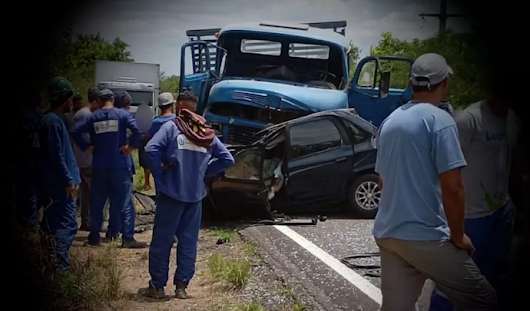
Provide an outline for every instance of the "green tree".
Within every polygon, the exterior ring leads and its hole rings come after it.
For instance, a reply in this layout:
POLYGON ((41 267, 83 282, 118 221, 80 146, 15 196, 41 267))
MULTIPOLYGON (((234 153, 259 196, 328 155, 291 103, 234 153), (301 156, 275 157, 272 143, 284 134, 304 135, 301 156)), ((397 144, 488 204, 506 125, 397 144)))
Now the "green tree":
MULTIPOLYGON (((470 46, 473 38, 471 34, 454 33, 449 31, 444 35, 440 36, 436 36, 423 40, 416 39, 411 41, 395 39, 391 33, 383 33, 377 46, 373 47, 369 53, 373 56, 397 56, 415 59, 425 53, 434 52, 444 56, 453 69, 456 74, 450 79, 449 100, 454 107, 464 107, 480 99, 484 96, 483 80, 484 74, 480 68, 478 60, 480 55, 470 46)), ((387 70, 391 70, 391 87, 397 87, 402 88, 407 87, 410 73, 410 65, 402 62, 382 62, 383 69, 387 70)))
POLYGON ((360 53, 361 51, 359 47, 354 45, 352 42, 350 45, 350 66, 349 75, 350 79, 353 79, 354 74, 359 60, 360 58, 360 53))
POLYGON ((177 75, 166 76, 164 72, 161 72, 160 83, 160 91, 163 92, 170 92, 174 94, 176 96, 178 93, 179 83, 180 79, 177 75))
POLYGON ((105 40, 99 33, 95 35, 90 35, 73 33, 72 29, 70 26, 59 33, 52 47, 54 51, 53 56, 50 60, 50 75, 54 76, 58 75, 63 76, 71 80, 74 86, 76 92, 84 96, 86 95, 88 88, 95 86, 94 75, 95 77, 95 65, 98 60, 103 60, 129 62, 134 61, 128 48, 130 46, 119 38, 116 38, 112 41, 105 40))

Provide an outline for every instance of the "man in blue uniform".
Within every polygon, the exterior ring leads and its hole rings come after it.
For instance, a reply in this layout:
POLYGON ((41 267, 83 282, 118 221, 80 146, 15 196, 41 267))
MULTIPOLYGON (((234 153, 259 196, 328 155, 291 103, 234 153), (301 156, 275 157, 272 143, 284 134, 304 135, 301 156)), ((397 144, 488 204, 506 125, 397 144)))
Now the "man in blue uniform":
MULTIPOLYGON (((134 206, 133 197, 133 189, 131 186, 131 194, 128 201, 127 208, 122 212, 121 217, 121 232, 123 236, 133 236, 135 228, 136 211, 134 206)), ((118 90, 113 92, 115 97, 114 104, 116 108, 122 109, 129 112, 131 105, 132 98, 128 92, 123 90, 118 90)), ((132 154, 129 154, 128 158, 131 183, 132 185, 134 182, 135 167, 134 160, 132 154)), ((125 247, 144 248, 148 245, 144 242, 137 242, 135 243, 128 243, 124 244, 125 247)))
MULTIPOLYGON (((173 107, 176 102, 173 96, 170 92, 163 92, 158 97, 158 106, 161 111, 161 115, 154 118, 151 127, 146 136, 147 141, 156 134, 163 124, 176 118, 176 116, 174 113, 174 107, 173 107)), ((157 181, 155 178, 155 187, 157 202, 158 204, 158 190, 157 181)))
POLYGON ((180 299, 187 298, 186 288, 195 271, 197 245, 202 213, 202 201, 206 194, 204 180, 205 176, 217 175, 234 164, 234 159, 230 153, 215 135, 215 131, 206 125, 204 118, 184 108, 174 121, 166 122, 145 146, 146 158, 159 187, 159 198, 149 255, 149 272, 152 277, 148 287, 140 290, 141 294, 154 298, 165 298, 164 288, 168 280, 169 258, 175 235, 178 239, 177 250, 177 267, 173 283, 176 287, 176 297, 180 299))
POLYGON ((77 220, 76 211, 77 187, 81 181, 71 142, 67 128, 62 119, 63 115, 71 109, 73 93, 73 86, 66 78, 57 77, 52 79, 48 87, 48 93, 50 108, 43 115, 37 123, 33 138, 33 142, 35 161, 37 194, 46 204, 41 225, 42 230, 55 237, 56 245, 56 253, 58 265, 61 270, 70 270, 70 262, 68 252, 77 232, 77 220))
POLYGON ((39 107, 42 101, 42 94, 38 91, 34 91, 29 97, 27 103, 17 113, 17 129, 15 132, 17 136, 16 142, 17 154, 19 155, 15 164, 17 173, 16 178, 16 204, 21 220, 21 225, 37 225, 39 221, 37 211, 37 207, 35 189, 32 180, 32 176, 31 157, 32 136, 38 119, 42 113, 39 107))
MULTIPOLYGON (((95 111, 84 121, 76 125, 72 133, 72 138, 82 151, 89 149, 93 152, 90 212, 90 232, 87 243, 89 245, 100 245, 100 233, 103 221, 103 211, 106 200, 110 200, 110 221, 108 229, 108 236, 111 240, 118 236, 121 230, 121 213, 128 208, 132 184, 131 179, 129 156, 134 147, 138 146, 141 134, 132 115, 128 112, 114 107, 114 96, 111 90, 105 89, 99 92, 99 109, 95 111), (88 144, 83 138, 82 133, 89 133, 92 145, 88 144), (127 128, 132 132, 131 138, 127 138, 127 128)), ((122 247, 137 247, 139 244, 131 234, 122 236, 122 247)))

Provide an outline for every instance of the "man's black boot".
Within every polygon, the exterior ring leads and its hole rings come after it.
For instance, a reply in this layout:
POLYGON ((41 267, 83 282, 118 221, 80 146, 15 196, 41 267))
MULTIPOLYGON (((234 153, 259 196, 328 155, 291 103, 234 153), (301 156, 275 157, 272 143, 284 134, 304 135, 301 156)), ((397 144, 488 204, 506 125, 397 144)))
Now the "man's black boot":
POLYGON ((134 239, 130 240, 127 241, 123 240, 122 241, 122 247, 125 248, 134 249, 145 248, 147 247, 147 243, 145 242, 141 242, 134 239))
POLYGON ((176 286, 175 294, 176 298, 180 299, 184 299, 188 298, 188 295, 186 291, 188 284, 189 283, 177 283, 176 286))
POLYGON ((146 297, 156 299, 162 299, 166 298, 164 288, 155 288, 150 282, 147 288, 141 288, 138 293, 143 296, 146 297))

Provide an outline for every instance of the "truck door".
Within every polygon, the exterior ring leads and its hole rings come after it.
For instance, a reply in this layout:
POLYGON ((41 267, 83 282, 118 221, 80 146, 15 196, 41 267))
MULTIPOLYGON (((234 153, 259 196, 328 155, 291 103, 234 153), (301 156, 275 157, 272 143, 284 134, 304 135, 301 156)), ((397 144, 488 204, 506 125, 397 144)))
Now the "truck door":
POLYGON ((397 57, 374 57, 370 56, 365 58, 360 61, 356 68, 354 76, 351 82, 348 95, 349 99, 349 108, 355 108, 360 116, 378 126, 392 111, 410 100, 412 95, 412 91, 409 85, 410 69, 413 62, 412 59, 397 57), (385 91, 384 98, 380 93, 380 87, 381 77, 385 75, 390 75, 389 81, 385 82, 389 84, 388 92, 385 91))
POLYGON ((192 41, 183 45, 181 49, 181 54, 179 92, 186 90, 192 91, 198 98, 197 113, 202 114, 207 103, 209 91, 212 84, 219 79, 220 66, 216 66, 217 58, 223 60, 225 53, 213 44, 203 41, 192 41))

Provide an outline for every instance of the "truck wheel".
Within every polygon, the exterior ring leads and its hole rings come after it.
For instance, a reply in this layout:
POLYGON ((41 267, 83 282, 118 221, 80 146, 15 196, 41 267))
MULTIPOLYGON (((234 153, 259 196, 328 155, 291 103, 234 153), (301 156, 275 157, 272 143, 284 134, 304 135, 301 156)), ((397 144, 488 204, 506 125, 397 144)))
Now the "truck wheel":
POLYGON ((351 185, 349 189, 348 200, 354 214, 363 218, 373 219, 376 216, 380 199, 380 192, 378 183, 379 179, 378 175, 372 174, 366 174, 358 177, 351 185))

